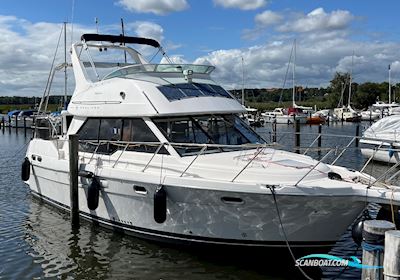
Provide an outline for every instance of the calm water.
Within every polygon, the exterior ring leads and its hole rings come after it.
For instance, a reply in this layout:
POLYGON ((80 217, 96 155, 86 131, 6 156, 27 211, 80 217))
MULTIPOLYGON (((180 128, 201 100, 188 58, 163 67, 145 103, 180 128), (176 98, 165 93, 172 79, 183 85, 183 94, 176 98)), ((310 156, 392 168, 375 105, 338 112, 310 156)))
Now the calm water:
MULTIPOLYGON (((69 223, 69 215, 43 203, 31 196, 28 189, 20 180, 20 165, 24 156, 25 146, 30 136, 25 137, 22 129, 17 134, 13 131, 10 135, 6 129, 5 133, 0 132, 0 265, 0 279, 36 279, 49 278, 72 279, 299 279, 299 275, 293 274, 293 264, 289 262, 283 264, 284 269, 271 265, 257 257, 258 263, 247 256, 239 260, 224 256, 215 257, 214 252, 204 253, 193 252, 180 248, 167 248, 161 245, 147 242, 132 237, 109 231, 84 221, 78 230, 72 230, 69 223)), ((360 251, 346 232, 331 253, 338 256, 360 256, 360 251)), ((343 271, 339 269, 323 269, 323 279, 359 279, 361 271, 349 268, 343 271)), ((360 169, 364 161, 358 150, 351 148, 338 163, 351 168, 360 169)), ((294 136, 285 132, 294 132, 291 126, 278 126, 278 138, 284 149, 291 150, 294 142, 294 136)), ((351 124, 323 126, 323 133, 355 135, 355 126, 351 124)), ((322 140, 324 146, 345 146, 350 139, 327 137, 322 140)), ((316 133, 318 127, 302 126, 302 133, 316 133)), ((301 145, 306 146, 311 143, 315 136, 303 136, 301 145)), ((271 127, 267 126, 258 130, 269 140, 271 127)), ((386 166, 374 164, 372 174, 378 174, 384 170, 386 166)), ((319 157, 314 150, 310 155, 319 157)))

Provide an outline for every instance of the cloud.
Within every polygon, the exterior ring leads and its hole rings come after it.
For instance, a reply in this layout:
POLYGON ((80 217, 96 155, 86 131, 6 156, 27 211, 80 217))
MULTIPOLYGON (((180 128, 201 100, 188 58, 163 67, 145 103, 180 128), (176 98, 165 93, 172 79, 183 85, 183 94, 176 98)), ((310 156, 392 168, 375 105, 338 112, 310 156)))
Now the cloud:
MULTIPOLYGON (((368 81, 380 82, 386 80, 388 63, 393 62, 392 71, 393 80, 400 72, 400 66, 396 52, 400 44, 392 42, 385 43, 373 42, 368 43, 353 41, 348 38, 332 38, 322 41, 318 39, 313 40, 306 36, 297 42, 296 84, 306 86, 327 86, 336 71, 345 72, 351 72, 351 57, 354 49, 355 53, 353 68, 354 81, 360 83, 368 81)), ((247 88, 261 88, 282 87, 285 78, 285 74, 292 46, 292 40, 282 40, 243 49, 231 49, 215 51, 199 58, 194 62, 208 61, 217 68, 213 74, 214 79, 229 89, 241 88, 242 80, 242 70, 241 57, 244 57, 245 83, 247 88)), ((291 75, 286 83, 290 83, 291 75)))
POLYGON ((214 4, 226 8, 237 8, 243 10, 254 10, 262 7, 266 5, 268 1, 264 0, 244 0, 246 1, 240 0, 214 0, 214 4))
POLYGON ((298 32, 302 33, 307 32, 313 32, 317 31, 322 32, 336 30, 342 30, 348 27, 350 23, 355 17, 348 11, 344 10, 337 10, 330 13, 326 13, 323 8, 318 8, 305 15, 303 15, 292 21, 280 26, 278 30, 284 32, 298 32))
MULTIPOLYGON (((26 20, 11 16, 4 16, 0 15, 0 47, 2 51, 0 53, 0 95, 37 96, 42 96, 50 70, 51 65, 61 31, 62 24, 43 22, 33 23, 26 20)), ((161 26, 150 22, 126 22, 127 34, 147 37, 155 39, 162 42, 164 40, 163 29, 161 26)), ((63 73, 58 72, 55 76, 51 94, 63 94, 63 86, 64 78, 63 73)), ((81 34, 86 33, 95 33, 94 28, 90 28, 79 24, 74 24, 74 42, 80 41, 81 34)), ((64 62, 63 37, 62 35, 56 59, 56 65, 64 62)), ((101 29, 114 34, 119 34, 121 26, 105 25, 101 29)), ((68 71, 68 76, 69 94, 73 93, 74 81, 72 71, 68 71)), ((155 48, 147 49, 139 49, 145 55, 153 55, 155 52, 155 48)), ((68 51, 70 47, 70 40, 71 36, 69 32, 67 37, 68 51)), ((93 56, 99 55, 93 52, 93 56)), ((69 61, 69 55, 67 55, 69 61)))
POLYGON ((188 8, 189 6, 186 0, 119 0, 117 3, 129 11, 141 13, 153 13, 157 15, 165 15, 172 12, 176 12, 184 10, 188 8))
POLYGON ((269 26, 274 25, 281 21, 283 17, 278 13, 268 10, 265 11, 256 15, 255 17, 255 21, 258 26, 266 27, 269 26))

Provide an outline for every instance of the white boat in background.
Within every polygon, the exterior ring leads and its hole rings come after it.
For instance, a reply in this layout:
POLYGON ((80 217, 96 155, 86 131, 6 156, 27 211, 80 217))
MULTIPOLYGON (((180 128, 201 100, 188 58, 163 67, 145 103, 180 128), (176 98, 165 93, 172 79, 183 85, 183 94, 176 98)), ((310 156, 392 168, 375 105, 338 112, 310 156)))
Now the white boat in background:
POLYGON ((38 120, 34 138, 29 143, 22 171, 22 178, 35 196, 66 211, 70 210, 69 135, 79 134, 79 215, 105 226, 147 239, 192 246, 227 246, 250 249, 275 247, 312 248, 333 245, 364 208, 367 202, 400 205, 400 189, 377 182, 367 174, 317 161, 307 156, 275 149, 269 145, 240 119, 239 115, 246 112, 240 103, 229 93, 211 79, 210 75, 215 67, 206 65, 168 64, 150 64, 129 44, 144 44, 160 49, 159 43, 151 39, 132 37, 92 34, 84 34, 79 42, 72 45, 71 57, 76 87, 66 111, 62 115, 62 131, 59 135, 48 123, 50 118, 38 120), (128 61, 103 62, 91 61, 93 50, 99 55, 106 55, 105 48, 127 54, 128 61), (96 72, 99 67, 116 67, 104 77, 90 79, 89 70, 96 72))
POLYGON ((15 128, 15 127, 22 128, 29 128, 33 125, 34 121, 34 116, 37 111, 38 110, 29 109, 27 110, 21 110, 18 114, 13 116, 11 119, 11 126, 15 128))
POLYGON ((375 111, 380 112, 380 117, 382 118, 386 116, 389 116, 393 114, 398 114, 398 112, 400 108, 400 104, 394 102, 388 103, 381 101, 377 101, 377 102, 371 105, 372 109, 375 111))
POLYGON ((261 113, 261 115, 267 123, 287 124, 293 124, 295 120, 293 116, 288 115, 287 110, 288 109, 280 108, 275 108, 274 111, 261 113))
POLYGON ((353 122, 359 122, 361 119, 361 117, 359 113, 358 113, 353 109, 349 106, 347 107, 343 106, 343 107, 334 109, 334 114, 337 116, 340 121, 353 122))
POLYGON ((398 151, 400 148, 400 115, 394 115, 383 118, 372 125, 363 133, 363 137, 360 141, 360 143, 364 144, 361 150, 362 154, 367 158, 373 157, 373 159, 377 161, 395 163, 399 162, 399 156, 398 151))
POLYGON ((338 115, 335 115, 331 109, 324 109, 317 111, 313 114, 317 116, 319 115, 322 116, 327 120, 325 121, 332 122, 337 122, 339 120, 337 116, 338 115))
POLYGON ((381 114, 379 111, 373 111, 371 108, 370 110, 362 111, 360 112, 361 116, 361 120, 364 121, 374 121, 380 118, 381 114))

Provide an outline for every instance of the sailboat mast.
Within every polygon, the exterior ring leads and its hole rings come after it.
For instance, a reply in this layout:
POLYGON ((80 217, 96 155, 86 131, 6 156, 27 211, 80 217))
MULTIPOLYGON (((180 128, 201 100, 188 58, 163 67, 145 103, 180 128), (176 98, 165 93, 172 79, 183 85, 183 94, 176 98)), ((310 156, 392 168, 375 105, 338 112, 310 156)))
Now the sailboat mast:
POLYGON ((294 39, 294 43, 293 47, 294 53, 293 70, 292 77, 293 75, 293 82, 292 95, 293 107, 295 107, 295 76, 296 60, 296 39, 294 39))
POLYGON ((242 94, 241 101, 243 107, 244 105, 244 61, 243 57, 241 57, 242 65, 242 94))
POLYGON ((353 70, 354 56, 354 52, 353 50, 352 58, 351 67, 349 81, 349 90, 348 103, 348 107, 352 106, 351 105, 351 103, 350 105, 351 101, 352 85, 352 74, 353 70))
POLYGON ((388 90, 389 96, 389 104, 391 104, 391 65, 390 63, 388 67, 389 75, 389 82, 388 80, 389 86, 389 92, 388 90))
POLYGON ((64 104, 64 109, 67 109, 67 72, 67 42, 66 25, 68 23, 64 22, 64 99, 63 106, 64 104))

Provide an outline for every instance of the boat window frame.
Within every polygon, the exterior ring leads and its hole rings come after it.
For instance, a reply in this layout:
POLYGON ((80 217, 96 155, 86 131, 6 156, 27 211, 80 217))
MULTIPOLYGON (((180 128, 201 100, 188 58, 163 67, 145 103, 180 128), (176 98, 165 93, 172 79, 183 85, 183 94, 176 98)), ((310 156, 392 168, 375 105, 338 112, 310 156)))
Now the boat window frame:
MULTIPOLYGON (((97 140, 78 139, 84 141, 97 141, 96 145, 99 146, 100 141, 110 141, 104 144, 107 145, 111 144, 115 142, 120 142, 125 144, 130 142, 135 143, 135 141, 123 141, 123 131, 124 125, 126 120, 140 120, 157 141, 152 142, 148 141, 141 141, 144 143, 148 142, 153 143, 157 142, 161 145, 163 143, 157 135, 147 123, 145 119, 141 117, 87 117, 76 133, 76 134, 80 135, 80 133, 85 126, 89 120, 99 120, 98 130, 97 135, 97 140), (110 119, 121 120, 121 129, 118 140, 112 140, 100 139, 100 132, 102 123, 101 119, 110 119)), ((131 149, 126 149, 126 152, 136 152, 150 154, 154 153, 158 149, 155 147, 146 152, 147 147, 146 144, 139 144, 139 147, 144 146, 144 151, 131 149)), ((115 153, 116 151, 123 150, 123 148, 118 148, 107 152, 97 151, 96 152, 98 154, 111 155, 115 153)), ((165 155, 170 155, 170 152, 164 147, 158 151, 158 154, 165 155)), ((91 153, 95 153, 96 150, 91 151, 85 150, 80 143, 79 150, 80 152, 91 153)))
MULTIPOLYGON (((195 118, 207 117, 222 118, 224 122, 226 129, 226 126, 229 121, 225 116, 233 116, 235 121, 236 120, 239 122, 240 126, 246 129, 259 140, 258 144, 264 144, 268 143, 265 139, 243 121, 237 114, 231 114, 227 113, 223 114, 206 114, 187 116, 166 116, 154 117, 150 119, 169 143, 172 143, 174 149, 180 157, 192 156, 197 154, 201 149, 201 144, 205 143, 194 143, 199 145, 198 147, 198 151, 189 153, 182 153, 179 149, 179 147, 173 145, 174 143, 168 135, 167 131, 165 131, 157 124, 162 122, 166 123, 174 121, 185 120, 189 120, 202 132, 213 142, 208 144, 216 144, 214 139, 204 130, 195 118), (164 120, 162 121, 156 121, 158 120, 164 120)), ((246 147, 238 148, 211 147, 202 153, 211 153, 230 152, 239 150, 246 149, 246 147)), ((233 123, 232 125, 237 132, 244 138, 249 142, 244 144, 255 144, 233 123)), ((192 143, 186 143, 189 144, 194 144, 192 143)), ((252 147, 248 149, 255 148, 252 147)))

